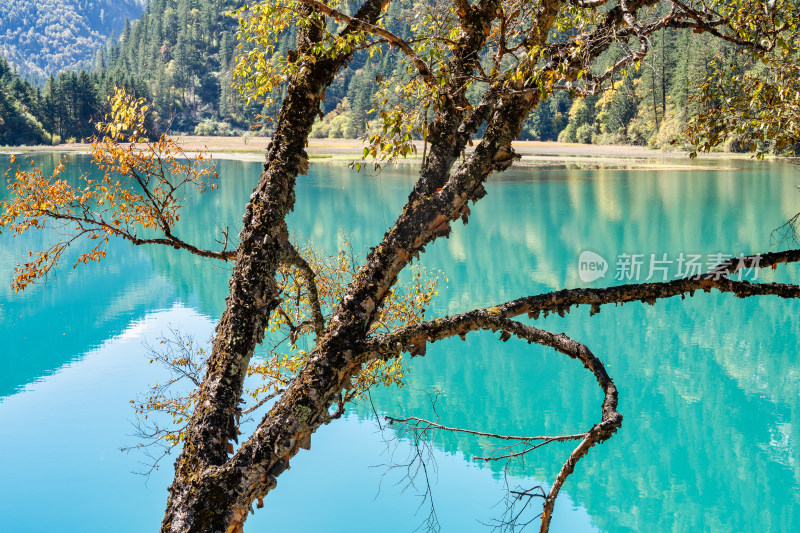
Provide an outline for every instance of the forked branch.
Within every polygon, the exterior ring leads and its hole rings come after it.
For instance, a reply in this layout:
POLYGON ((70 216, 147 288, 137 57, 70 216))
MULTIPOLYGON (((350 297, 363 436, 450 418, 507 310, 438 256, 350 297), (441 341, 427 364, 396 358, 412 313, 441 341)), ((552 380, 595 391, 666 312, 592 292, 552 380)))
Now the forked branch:
MULTIPOLYGON (((573 472, 578 461, 588 452, 591 447, 610 438, 622 424, 622 415, 617 411, 618 397, 617 389, 602 363, 585 345, 570 338, 564 334, 554 334, 501 316, 486 314, 476 323, 479 329, 496 331, 502 330, 501 340, 508 340, 512 335, 528 342, 551 347, 557 351, 579 361, 592 372, 603 393, 602 413, 600 421, 585 433, 557 436, 512 436, 445 426, 441 424, 415 417, 400 418, 386 417, 390 424, 400 424, 404 426, 404 431, 418 435, 424 435, 434 430, 457 432, 504 441, 513 441, 501 448, 501 452, 492 456, 475 458, 486 461, 491 461, 518 458, 552 442, 580 440, 579 444, 570 454, 560 470, 549 491, 545 494, 541 519, 540 531, 544 533, 548 532, 556 498, 567 477, 573 472)), ((518 513, 512 513, 515 520, 519 517, 518 513)))
POLYGON ((419 72, 423 80, 431 86, 435 86, 436 82, 427 64, 418 56, 407 42, 386 29, 376 25, 349 16, 317 0, 299 0, 303 3, 309 6, 316 11, 330 17, 339 22, 347 23, 351 27, 382 38, 386 40, 389 44, 398 48, 410 59, 419 72))
POLYGON ((325 323, 321 308, 318 288, 316 282, 316 274, 310 265, 302 256, 295 247, 286 241, 284 248, 284 255, 287 263, 298 268, 305 281, 308 296, 311 307, 312 317, 314 324, 315 332, 317 339, 321 338, 325 328, 325 323))
POLYGON ((562 334, 556 335, 510 319, 524 313, 535 319, 542 313, 556 312, 562 315, 575 305, 592 305, 592 314, 598 312, 601 305, 640 301, 653 304, 658 299, 689 294, 701 289, 708 292, 713 288, 742 298, 757 295, 776 295, 785 298, 800 298, 800 286, 776 283, 763 284, 732 280, 730 276, 746 268, 750 269, 800 261, 800 249, 731 259, 722 263, 703 275, 666 282, 629 285, 600 289, 572 289, 518 299, 499 306, 477 310, 450 317, 445 317, 398 329, 391 333, 373 337, 366 351, 371 357, 388 358, 405 351, 413 355, 425 355, 427 343, 458 335, 463 339, 469 331, 484 330, 501 331, 500 340, 507 341, 512 335, 529 342, 551 347, 562 353, 580 361, 593 373, 604 394, 601 421, 585 433, 552 437, 539 436, 533 437, 503 435, 480 431, 450 427, 434 422, 414 417, 400 418, 389 417, 390 422, 412 428, 415 432, 428 433, 433 430, 460 432, 514 443, 493 456, 480 458, 484 460, 510 459, 524 455, 550 442, 580 439, 580 443, 571 453, 559 472, 549 492, 545 495, 541 520, 541 532, 548 531, 557 494, 579 461, 591 447, 610 438, 620 425, 623 417, 617 412, 617 389, 602 364, 586 346, 562 334))

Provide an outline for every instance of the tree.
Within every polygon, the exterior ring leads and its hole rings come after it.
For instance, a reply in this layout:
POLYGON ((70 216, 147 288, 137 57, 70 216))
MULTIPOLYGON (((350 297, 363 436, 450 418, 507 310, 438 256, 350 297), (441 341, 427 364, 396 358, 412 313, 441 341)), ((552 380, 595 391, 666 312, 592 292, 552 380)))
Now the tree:
POLYGON ((782 39, 776 43, 778 48, 777 53, 769 57, 755 59, 738 53, 734 58, 716 57, 709 65, 711 72, 700 84, 697 99, 700 111, 691 121, 688 130, 699 150, 708 151, 720 144, 733 142, 739 145, 741 151, 753 151, 760 158, 768 150, 781 154, 796 155, 800 136, 800 123, 797 119, 800 108, 800 90, 798 52, 796 43, 782 39))
MULTIPOLYGON (((171 234, 177 193, 164 173, 154 183, 145 179, 152 163, 107 149, 128 165, 108 161, 139 188, 128 204, 113 198, 110 219, 96 219, 77 211, 85 205, 77 195, 31 194, 58 183, 29 180, 18 172, 17 203, 4 205, 6 225, 74 216, 79 232, 88 228, 103 239, 119 231, 132 242, 170 245, 212 258, 234 261, 227 299, 183 441, 162 527, 162 532, 240 532, 249 510, 272 490, 300 448, 308 448, 314 431, 341 415, 343 404, 364 367, 402 355, 424 356, 427 343, 480 330, 499 331, 502 342, 515 338, 552 347, 590 369, 602 392, 601 420, 584 432, 556 437, 517 437, 523 454, 545 443, 564 439, 578 442, 544 498, 540 529, 547 532, 558 492, 577 463, 595 445, 609 439, 621 425, 616 387, 599 359, 581 342, 535 328, 515 317, 568 312, 573 306, 586 305, 596 314, 604 305, 661 299, 715 289, 745 297, 756 295, 800 296, 800 286, 755 284, 733 278, 742 269, 800 260, 800 250, 743 257, 722 263, 704 275, 667 282, 558 292, 525 297, 488 308, 397 327, 383 334, 373 330, 401 274, 436 239, 448 236, 452 222, 470 219, 469 203, 485 197, 487 177, 512 166, 515 156, 512 146, 530 112, 547 101, 557 88, 579 97, 600 93, 646 57, 653 34, 665 28, 688 28, 740 47, 754 58, 769 58, 787 42, 796 49, 796 1, 693 2, 644 0, 494 1, 406 4, 397 12, 414 36, 405 40, 388 29, 385 0, 365 0, 351 16, 345 4, 328 5, 316 0, 289 0, 247 5, 239 11, 241 37, 250 43, 237 68, 243 86, 256 98, 284 91, 262 175, 246 208, 237 251, 199 249, 171 234), (310 165, 304 148, 328 87, 358 51, 380 49, 399 55, 405 66, 376 90, 380 131, 372 135, 365 153, 381 165, 414 152, 413 136, 424 135, 428 148, 418 179, 394 225, 369 253, 326 317, 319 303, 316 273, 291 242, 285 218, 294 207, 295 181, 310 165), (278 274, 288 264, 300 272, 315 330, 315 345, 252 433, 238 446, 243 385, 253 355, 282 300, 278 274), (160 238, 141 239, 132 228, 141 218, 123 218, 133 204, 160 238), (284 56, 274 55, 280 36, 297 26, 296 47, 284 56), (606 68, 597 68, 598 58, 610 50, 619 58, 606 68)), ((394 421, 411 429, 477 432, 411 418, 394 421)), ((98 200, 114 186, 124 195, 127 187, 109 177, 91 199, 98 200)), ((40 257, 41 262, 21 271, 34 279, 51 256, 40 257)), ((107 128, 128 127, 124 114, 107 128)), ((482 432, 488 438, 511 438, 482 432)))
POLYGON ((46 117, 41 105, 42 101, 41 92, 29 83, 22 80, 4 59, 0 56, 0 144, 9 145, 31 143, 51 144, 52 137, 45 127, 46 117))

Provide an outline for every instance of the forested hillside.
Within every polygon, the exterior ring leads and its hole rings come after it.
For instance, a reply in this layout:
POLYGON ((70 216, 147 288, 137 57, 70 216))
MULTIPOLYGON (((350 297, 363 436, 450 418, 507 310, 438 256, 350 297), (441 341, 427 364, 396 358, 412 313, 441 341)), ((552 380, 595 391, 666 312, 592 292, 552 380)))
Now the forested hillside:
MULTIPOLYGON (((240 134, 256 121, 256 114, 270 111, 255 104, 248 105, 232 84, 231 72, 236 60, 236 21, 224 14, 238 6, 241 0, 153 0, 140 20, 125 28, 117 44, 111 47, 104 63, 108 72, 128 72, 146 83, 154 100, 160 127, 170 125, 173 130, 201 134, 240 134)), ((700 104, 690 98, 711 72, 711 60, 719 54, 724 58, 733 55, 733 48, 717 39, 690 31, 662 30, 650 42, 653 51, 640 66, 615 82, 613 91, 584 99, 572 97, 564 90, 548 99, 527 121, 522 135, 524 139, 568 142, 637 144, 667 149, 684 146, 683 132, 688 116, 697 111, 700 104)), ((315 126, 313 135, 319 137, 360 137, 373 127, 376 114, 368 114, 378 104, 373 97, 375 84, 381 79, 389 79, 396 69, 406 69, 394 54, 372 56, 365 51, 355 55, 349 67, 341 72, 328 90, 323 111, 326 116, 315 126)), ((408 0, 400 0, 390 3, 386 18, 387 26, 396 34, 402 36, 409 31, 402 15, 408 0)), ((621 51, 608 51, 595 66, 599 71, 617 60, 621 51)), ((287 35, 286 43, 280 51, 285 52, 292 37, 287 35)), ((734 142, 727 147, 736 150, 734 142)))
POLYGON ((137 18, 142 12, 146 0, 3 0, 0 15, 0 53, 24 75, 42 80, 51 73, 91 66, 96 51, 102 47, 113 33, 119 34, 127 18, 137 18))
MULTIPOLYGON (((0 22, 6 41, 12 33, 19 41, 10 46, 12 61, 21 51, 33 50, 45 57, 45 64, 64 66, 77 59, 76 42, 85 42, 96 48, 89 72, 64 72, 41 81, 38 97, 31 97, 28 107, 46 131, 63 139, 88 137, 93 133, 91 120, 106 112, 106 96, 115 85, 123 84, 137 95, 152 98, 154 130, 211 135, 241 135, 258 121, 258 114, 269 115, 271 110, 258 101, 250 103, 233 85, 232 71, 237 61, 237 21, 226 14, 240 6, 241 0, 151 0, 139 19, 122 22, 120 33, 101 47, 100 30, 85 30, 86 37, 73 38, 87 27, 109 30, 142 0, 129 0, 112 5, 110 0, 7 0, 14 8, 13 16, 0 22), (31 19, 41 25, 63 11, 58 23, 40 32, 31 29, 20 35, 21 28, 32 28, 31 19), (87 7, 80 20, 65 5, 87 7), (69 34, 73 39, 70 47, 60 44, 69 34)), ((748 58, 734 55, 732 46, 702 34, 670 29, 657 32, 651 39, 652 53, 636 68, 614 80, 613 90, 586 98, 575 98, 563 90, 548 98, 525 122, 522 139, 604 144, 632 144, 664 149, 686 148, 684 132, 688 119, 705 105, 692 97, 713 71, 712 60, 720 56, 721 62, 746 63, 748 58)), ((372 55, 366 51, 356 53, 349 68, 342 70, 327 91, 322 120, 314 127, 313 137, 361 137, 376 128, 374 85, 407 68, 394 53, 372 55)), ((411 0, 390 2, 386 18, 388 28, 401 37, 409 31, 401 14, 411 0)), ((594 66, 599 72, 617 60, 621 50, 608 50, 594 66)), ((737 151, 745 144, 729 138, 726 149, 737 151)), ((285 53, 294 37, 288 34, 277 51, 285 53)), ((398 96, 384 90, 389 103, 398 96)), ((258 132, 269 135, 270 123, 258 132)))
POLYGON ((51 144, 63 141, 72 142, 88 138, 95 133, 94 123, 110 111, 106 96, 113 92, 114 87, 125 87, 130 94, 148 95, 148 88, 143 83, 121 73, 114 75, 103 72, 62 72, 57 76, 50 76, 42 89, 19 76, 4 59, 0 57, 0 145, 51 144))
POLYGON ((125 26, 118 41, 111 43, 101 62, 108 73, 129 73, 148 86, 153 100, 159 127, 192 133, 204 120, 203 133, 229 134, 233 128, 246 129, 251 125, 259 108, 246 109, 243 98, 231 89, 231 72, 236 43, 237 20, 224 14, 241 5, 241 0, 152 0, 139 20, 125 26))
POLYGON ((41 97, 38 89, 18 76, 4 59, 0 56, 0 145, 33 144, 50 144, 53 140, 52 136, 46 131, 41 121, 42 117, 39 105, 41 97))

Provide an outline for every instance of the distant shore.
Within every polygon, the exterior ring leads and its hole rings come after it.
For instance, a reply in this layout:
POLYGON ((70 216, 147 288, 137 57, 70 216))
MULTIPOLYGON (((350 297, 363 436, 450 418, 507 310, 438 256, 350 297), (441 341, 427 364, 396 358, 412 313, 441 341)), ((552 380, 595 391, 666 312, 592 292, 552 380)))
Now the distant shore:
MULTIPOLYGON (((624 145, 596 145, 530 141, 516 141, 513 148, 522 158, 515 163, 515 167, 535 167, 543 169, 578 168, 610 168, 654 170, 674 169, 679 170, 721 169, 729 166, 720 164, 722 160, 750 160, 749 154, 716 153, 703 155, 695 160, 690 160, 687 152, 679 151, 669 152, 653 150, 643 147, 624 145)), ((252 137, 175 136, 185 151, 190 153, 203 152, 210 153, 214 159, 230 159, 246 161, 263 161, 265 152, 270 139, 266 137, 252 137)), ((364 146, 359 139, 310 139, 307 150, 313 162, 336 162, 343 163, 360 159, 364 146)), ((69 143, 49 146, 0 147, 0 153, 69 152, 89 152, 89 143, 69 143)), ((406 164, 419 164, 423 150, 423 142, 417 142, 417 155, 406 160, 406 164)))

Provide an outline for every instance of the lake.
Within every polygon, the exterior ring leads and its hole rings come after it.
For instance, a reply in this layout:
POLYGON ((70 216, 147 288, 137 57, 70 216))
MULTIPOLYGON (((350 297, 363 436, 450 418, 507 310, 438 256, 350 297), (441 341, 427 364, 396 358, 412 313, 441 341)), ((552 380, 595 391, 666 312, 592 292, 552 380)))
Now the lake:
MULTIPOLYGON (((607 307, 591 318, 587 308, 537 321, 536 326, 581 340, 604 361, 619 390, 623 427, 610 441, 592 449, 563 487, 551 531, 560 532, 796 531, 800 515, 800 363, 797 353, 799 302, 762 297, 745 300, 715 293, 655 303, 607 307)), ((140 451, 119 451, 135 444, 133 400, 166 374, 148 361, 146 348, 172 327, 205 343, 212 333, 227 293, 227 267, 171 248, 138 247, 112 241, 106 261, 73 269, 66 260, 51 279, 16 295, 9 287, 14 266, 28 250, 46 245, 46 234, 14 238, 7 232, 0 236, 0 331, 6 347, 0 362, 0 530, 26 532, 156 532, 162 515, 174 457, 167 457, 148 478, 135 473, 147 468, 148 457, 140 451)), ((491 177, 487 197, 474 206, 468 227, 455 223, 452 235, 431 245, 420 263, 430 271, 444 272, 431 316, 459 312, 561 288, 600 286, 676 275, 690 256, 705 269, 720 255, 772 251, 771 231, 800 210, 800 173, 788 164, 714 159, 715 169, 674 170, 520 169, 491 177), (605 277, 586 281, 578 259, 586 250, 608 262, 605 277)), ((321 429, 312 439, 312 451, 302 451, 245 528, 247 532, 276 531, 412 532, 428 519, 430 508, 423 481, 409 487, 401 469, 388 469, 407 460, 411 447, 377 421, 374 413, 432 417, 431 397, 443 425, 517 434, 563 434, 583 431, 599 420, 602 397, 590 373, 555 351, 512 341, 501 343, 490 333, 430 345, 426 357, 413 359, 406 387, 374 390, 371 402, 352 404, 345 418, 321 429)), ((308 176, 298 179, 297 205, 289 224, 296 237, 332 254, 347 241, 358 255, 377 243, 399 212, 416 174, 410 165, 375 176, 356 175, 342 164, 314 163, 308 176)), ((492 451, 490 441, 457 434, 438 434, 431 443, 431 496, 442 531, 486 531, 501 514, 505 486, 529 488, 552 480, 571 447, 555 444, 537 450, 503 474, 502 465, 472 459, 492 451)), ((219 160, 220 189, 193 200, 177 231, 185 240, 212 247, 220 226, 239 230, 243 207, 259 175, 261 164, 219 160)), ((799 281, 797 265, 759 270, 758 281, 799 281)), ((75 156, 76 168, 88 169, 88 159, 75 156)), ((51 169, 56 155, 37 156, 51 169)), ((8 157, 0 154, 0 169, 8 167, 8 157)))

